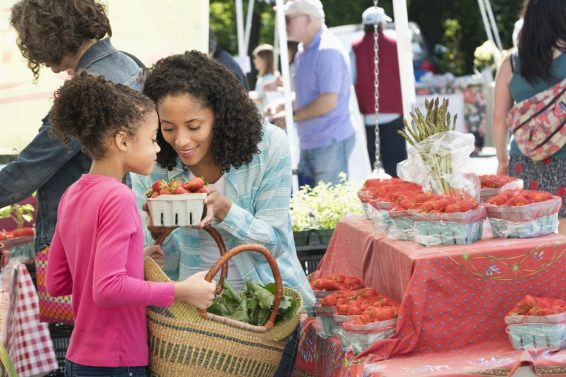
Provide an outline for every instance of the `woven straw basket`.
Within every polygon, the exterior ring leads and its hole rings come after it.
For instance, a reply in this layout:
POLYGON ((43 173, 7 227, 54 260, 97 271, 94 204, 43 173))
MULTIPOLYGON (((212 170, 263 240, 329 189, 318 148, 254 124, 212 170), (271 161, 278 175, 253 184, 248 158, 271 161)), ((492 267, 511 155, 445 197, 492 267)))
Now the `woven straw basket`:
MULTIPOLYGON (((148 307, 148 317, 150 356, 150 376, 169 376, 262 377, 273 376, 279 364, 286 343, 286 339, 298 325, 303 298, 293 289, 283 288, 280 274, 276 261, 266 248, 260 245, 242 245, 226 252, 220 235, 211 227, 205 228, 215 239, 222 255, 206 276, 207 281, 212 281, 216 273, 222 268, 221 281, 225 278, 228 260, 238 253, 252 251, 264 254, 274 274, 276 289, 273 311, 264 326, 255 326, 202 311, 186 303, 176 300, 170 308, 148 307), (283 293, 299 300, 297 311, 291 319, 274 324, 281 298, 283 293)), ((148 281, 164 282, 170 280, 151 258, 145 258, 145 276, 148 281)))

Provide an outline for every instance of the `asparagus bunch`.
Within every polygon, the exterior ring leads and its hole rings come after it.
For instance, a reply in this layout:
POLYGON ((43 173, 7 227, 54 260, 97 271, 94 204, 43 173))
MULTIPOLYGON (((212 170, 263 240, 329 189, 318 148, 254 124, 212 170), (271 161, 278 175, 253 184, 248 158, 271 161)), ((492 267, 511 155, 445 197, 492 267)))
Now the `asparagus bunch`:
POLYGON ((425 100, 426 116, 418 108, 410 114, 412 119, 410 124, 404 118, 404 129, 398 132, 405 138, 409 144, 417 149, 421 158, 427 165, 431 167, 434 178, 439 180, 442 192, 447 194, 453 191, 448 182, 444 177, 451 175, 453 171, 452 163, 450 154, 448 150, 443 153, 431 153, 430 148, 423 148, 423 145, 418 145, 426 139, 436 134, 455 130, 456 125, 457 115, 452 118, 448 108, 449 101, 445 98, 440 106, 438 97, 433 100, 425 100))

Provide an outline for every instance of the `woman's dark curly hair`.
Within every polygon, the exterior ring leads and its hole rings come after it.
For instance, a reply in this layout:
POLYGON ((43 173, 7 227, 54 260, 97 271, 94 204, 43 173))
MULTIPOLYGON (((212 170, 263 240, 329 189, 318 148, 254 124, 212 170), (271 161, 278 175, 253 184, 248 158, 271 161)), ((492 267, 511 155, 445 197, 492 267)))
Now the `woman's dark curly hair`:
POLYGON ((112 32, 109 20, 102 5, 94 0, 21 0, 12 7, 11 18, 11 24, 17 32, 18 36, 17 44, 37 81, 41 64, 60 64, 65 56, 75 54, 84 42, 91 39, 101 40, 105 35, 111 36, 112 32))
MULTIPOLYGON (((213 137, 211 147, 212 158, 216 165, 223 171, 229 171, 231 166, 238 168, 243 165, 250 162, 255 154, 259 153, 258 145, 262 137, 262 121, 254 102, 250 99, 235 76, 223 66, 207 56, 197 51, 191 51, 179 55, 175 55, 159 60, 149 72, 145 80, 143 93, 155 101, 157 105, 168 96, 174 96, 187 94, 214 113, 213 137)), ((164 139, 160 129, 157 138, 161 150, 157 156, 157 161, 161 166, 170 170, 176 165, 177 152, 164 139)))
POLYGON ((560 79, 560 77, 552 77, 551 67, 553 59, 554 48, 564 53, 566 52, 566 1, 562 0, 525 0, 523 11, 524 22, 519 37, 518 46, 518 50, 520 61, 520 74, 529 82, 533 84, 540 80, 545 81, 550 81, 553 79, 560 79))
POLYGON ((106 151, 105 146, 105 137, 114 135, 122 131, 133 137, 142 120, 148 115, 155 110, 155 104, 146 96, 124 85, 112 83, 101 76, 92 76, 83 71, 70 80, 66 81, 62 87, 55 92, 55 98, 50 117, 53 133, 67 144, 72 136, 79 140, 84 150, 91 158, 96 159, 103 157, 106 151))

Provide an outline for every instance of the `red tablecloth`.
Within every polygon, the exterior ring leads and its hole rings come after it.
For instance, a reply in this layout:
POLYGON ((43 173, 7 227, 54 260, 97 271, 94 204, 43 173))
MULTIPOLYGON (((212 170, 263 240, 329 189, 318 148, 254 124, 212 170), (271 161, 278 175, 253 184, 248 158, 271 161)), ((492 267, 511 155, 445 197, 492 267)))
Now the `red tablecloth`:
MULTIPOLYGON (((379 341, 355 360, 355 375, 363 375, 388 376, 416 375, 423 376, 470 374, 470 367, 481 366, 481 360, 497 360, 504 355, 507 361, 496 368, 512 371, 502 376, 509 375, 524 361, 549 370, 548 375, 566 375, 566 350, 552 354, 551 359, 545 354, 513 350, 505 332, 504 316, 525 294, 566 299, 566 237, 553 235, 532 239, 487 239, 468 245, 425 247, 410 241, 394 241, 375 234, 371 221, 359 216, 345 217, 338 225, 325 255, 320 264, 318 273, 322 276, 337 272, 357 275, 367 285, 402 302, 396 335, 390 339, 379 341), (450 365, 444 372, 436 371, 413 373, 426 365, 444 360, 443 366, 450 365), (388 374, 379 373, 379 365, 388 365, 388 374), (400 372, 413 362, 412 372, 400 372), (395 364, 399 367, 397 374, 389 374, 395 364), (371 364, 375 370, 367 370, 371 364)), ((306 358, 304 340, 297 365, 314 371, 306 358)), ((332 363, 342 375, 353 367, 343 368, 350 363, 349 362, 332 363)), ((334 343, 337 339, 329 341, 320 339, 312 342, 334 343)), ((354 360, 353 355, 342 355, 344 360, 354 360)), ((320 357, 332 357, 333 353, 326 351, 320 357)), ((304 336, 312 325, 307 320, 304 336)), ((332 375, 318 370, 317 375, 332 375)))

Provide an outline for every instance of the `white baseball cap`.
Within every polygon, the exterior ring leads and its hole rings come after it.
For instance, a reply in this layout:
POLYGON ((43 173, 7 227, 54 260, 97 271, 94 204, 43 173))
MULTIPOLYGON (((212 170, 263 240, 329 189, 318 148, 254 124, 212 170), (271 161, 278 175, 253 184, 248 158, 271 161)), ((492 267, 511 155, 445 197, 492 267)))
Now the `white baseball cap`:
POLYGON ((284 6, 284 12, 286 16, 297 14, 304 14, 316 17, 324 20, 325 16, 322 4, 320 0, 291 0, 286 2, 284 6))
POLYGON ((363 12, 362 17, 362 24, 367 25, 373 25, 377 23, 390 22, 393 20, 388 16, 387 16, 383 8, 373 6, 368 8, 363 12))

